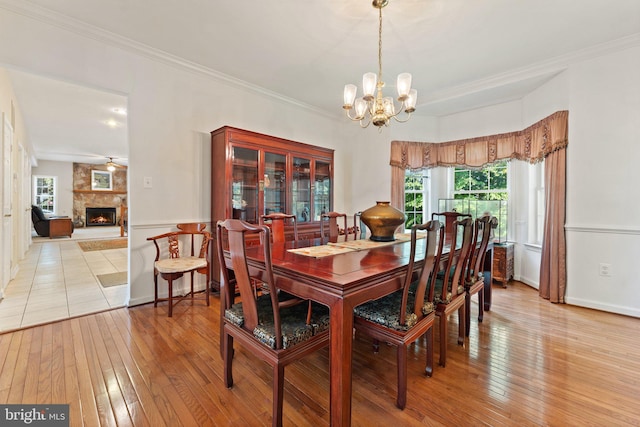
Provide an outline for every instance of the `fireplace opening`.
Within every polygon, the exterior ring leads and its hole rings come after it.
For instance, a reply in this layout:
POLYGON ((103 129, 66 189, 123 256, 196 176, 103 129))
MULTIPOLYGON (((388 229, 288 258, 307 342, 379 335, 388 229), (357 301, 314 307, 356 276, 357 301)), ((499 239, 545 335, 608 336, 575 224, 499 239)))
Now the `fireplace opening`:
POLYGON ((116 207, 96 207, 92 208, 86 207, 86 226, 116 226, 116 207))

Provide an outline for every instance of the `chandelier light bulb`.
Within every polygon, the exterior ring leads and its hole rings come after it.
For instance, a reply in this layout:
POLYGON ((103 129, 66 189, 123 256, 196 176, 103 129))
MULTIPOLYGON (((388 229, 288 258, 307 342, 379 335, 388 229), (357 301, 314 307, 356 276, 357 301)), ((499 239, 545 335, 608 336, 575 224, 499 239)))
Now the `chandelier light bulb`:
POLYGON ((398 100, 401 102, 405 100, 408 96, 411 89, 411 83, 412 77, 410 73, 400 73, 397 78, 397 84, 398 100))
POLYGON ((415 107, 417 99, 417 90, 412 88, 409 92, 408 97, 405 102, 405 111, 408 113, 415 111, 415 107))
POLYGON ((357 98, 355 101, 355 105, 356 117, 359 121, 363 118, 364 118, 367 108, 367 102, 362 98, 357 98))
POLYGON ((343 106, 346 107, 348 106, 349 108, 353 106, 357 91, 357 89, 356 85, 352 84, 347 84, 344 88, 344 102, 343 106))
POLYGON ((370 72, 364 74, 363 79, 363 94, 364 92, 363 98, 367 101, 371 101, 374 97, 377 81, 377 74, 370 72))

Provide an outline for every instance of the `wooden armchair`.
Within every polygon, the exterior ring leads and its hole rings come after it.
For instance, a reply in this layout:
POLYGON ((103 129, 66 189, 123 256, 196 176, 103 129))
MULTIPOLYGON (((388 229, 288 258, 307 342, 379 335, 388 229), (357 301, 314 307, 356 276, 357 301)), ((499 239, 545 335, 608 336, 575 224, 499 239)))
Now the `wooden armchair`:
POLYGON ((197 298, 206 301, 206 305, 209 306, 210 284, 210 271, 208 257, 208 250, 211 239, 210 233, 204 230, 205 224, 200 223, 178 224, 179 230, 147 238, 148 241, 153 241, 156 249, 156 257, 154 263, 154 307, 157 307, 158 302, 168 301, 168 317, 172 317, 174 305, 189 297, 193 303, 195 299, 194 278, 195 271, 206 276, 206 280, 203 298, 197 298), (190 291, 180 296, 174 296, 174 281, 182 277, 186 273, 190 273, 190 291), (168 296, 164 298, 159 298, 158 287, 158 276, 166 280, 168 285, 168 296), (199 243, 200 248, 197 257, 195 253, 195 249, 199 243))
POLYGON ((291 221, 293 228, 293 240, 298 240, 297 220, 295 215, 280 213, 274 213, 260 216, 260 225, 265 225, 266 222, 269 226, 270 224, 272 240, 273 243, 286 241, 285 225, 286 221, 291 221))
POLYGON ((446 362, 448 331, 448 316, 457 310, 459 323, 458 340, 458 345, 464 345, 465 336, 465 304, 466 296, 464 282, 465 270, 472 243, 473 227, 473 221, 469 216, 461 220, 454 221, 452 225, 450 247, 449 253, 445 269, 436 275, 434 290, 434 303, 436 307, 436 315, 439 319, 440 337, 440 357, 439 364, 444 367, 446 362))
POLYGON ((269 228, 264 225, 254 225, 235 219, 229 219, 217 222, 217 252, 220 265, 227 268, 221 268, 222 275, 221 286, 221 319, 225 385, 229 388, 233 386, 232 368, 234 339, 238 341, 253 355, 270 364, 273 369, 273 407, 272 426, 282 426, 283 411, 284 371, 285 366, 327 345, 329 341, 329 311, 327 307, 313 303, 311 318, 308 318, 307 300, 297 298, 278 290, 278 284, 273 273, 271 261, 271 240, 269 228), (270 292, 258 295, 254 291, 252 281, 252 271, 248 266, 245 250, 245 234, 259 233, 261 236, 265 268, 258 279, 267 285, 270 292), (234 272, 236 286, 240 289, 241 302, 234 303, 233 292, 230 288, 229 268, 234 272), (225 260, 225 250, 228 251, 230 261, 225 260))
POLYGON ((476 219, 472 241, 475 246, 471 250, 465 276, 465 332, 468 337, 470 332, 471 298, 472 295, 477 294, 479 307, 478 322, 483 322, 484 304, 484 265, 487 249, 492 231, 497 225, 497 218, 487 215, 476 219))
MULTIPOLYGON (((357 333, 362 332, 374 338, 374 350, 378 350, 378 341, 387 342, 397 347, 397 397, 396 404, 398 408, 405 409, 407 394, 407 346, 426 334, 426 364, 425 371, 428 377, 432 375, 433 367, 433 333, 432 329, 435 318, 434 306, 428 291, 428 284, 434 273, 434 263, 439 259, 441 252, 435 254, 437 235, 442 230, 439 221, 431 221, 422 225, 414 225, 411 230, 411 245, 410 260, 403 288, 385 297, 362 304, 354 309, 354 326, 357 333), (412 282, 415 273, 421 269, 415 266, 424 260, 417 282, 412 282), (417 231, 427 231, 425 238, 417 238, 417 231), (416 250, 420 245, 421 251, 416 250)), ((438 250, 442 250, 441 244, 438 250)))

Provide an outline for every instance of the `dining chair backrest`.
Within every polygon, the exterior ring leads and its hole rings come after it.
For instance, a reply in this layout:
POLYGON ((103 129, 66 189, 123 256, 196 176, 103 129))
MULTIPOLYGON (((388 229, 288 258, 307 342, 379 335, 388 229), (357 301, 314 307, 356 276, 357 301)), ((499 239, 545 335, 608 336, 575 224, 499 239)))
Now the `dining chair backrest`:
POLYGON ((466 270, 465 282, 469 283, 477 281, 482 275, 485 257, 492 230, 497 224, 497 218, 489 215, 484 215, 475 220, 473 231, 472 245, 471 252, 468 258, 468 264, 466 270))
POLYGON ((432 219, 438 219, 444 223, 445 231, 445 241, 447 244, 451 242, 454 231, 457 232, 457 230, 454 230, 454 222, 460 219, 467 218, 472 218, 471 214, 466 214, 454 211, 447 211, 445 212, 440 212, 432 213, 432 219))
POLYGON ((321 237, 323 240, 328 237, 329 242, 336 242, 340 233, 340 228, 338 223, 338 219, 342 218, 344 227, 345 239, 348 240, 347 214, 343 213, 333 212, 333 211, 321 215, 321 237), (327 229, 328 231, 328 236, 325 227, 325 223, 329 224, 328 225, 327 229))
POLYGON ((292 223, 293 231, 293 240, 298 240, 297 220, 295 215, 282 213, 273 213, 260 216, 260 225, 270 225, 272 242, 274 243, 286 241, 286 236, 285 229, 287 221, 292 223))
MULTIPOLYGON (((281 343, 279 312, 271 259, 271 246, 270 229, 265 225, 255 225, 236 219, 228 219, 217 222, 217 248, 218 260, 221 266, 225 266, 224 251, 228 250, 231 262, 230 267, 233 272, 236 286, 239 291, 242 302, 244 321, 243 328, 252 332, 258 325, 258 314, 257 295, 254 288, 254 282, 247 262, 245 236, 259 234, 263 242, 262 246, 265 268, 259 279, 266 287, 272 299, 276 298, 274 306, 272 302, 274 322, 277 344, 281 343), (224 246, 225 241, 228 247, 224 246)), ((221 268, 222 278, 225 285, 231 282, 229 268, 221 268)), ((231 305, 231 301, 225 301, 225 309, 231 305)))
POLYGON ((411 308, 418 320, 424 316, 423 308, 425 300, 432 301, 427 292, 427 287, 430 282, 435 280, 436 269, 434 267, 437 260, 439 262, 443 245, 439 243, 438 234, 442 232, 442 224, 437 220, 433 220, 423 224, 417 224, 411 227, 411 246, 409 263, 404 285, 403 297, 400 312, 400 324, 406 324, 406 306, 408 299, 409 292, 415 292, 414 307, 411 308), (416 264, 424 259, 417 282, 413 287, 414 274, 414 270, 416 270, 416 264), (418 232, 426 232, 426 236, 418 238, 418 232), (416 253, 420 255, 416 259, 416 253))
POLYGON ((454 221, 451 236, 450 248, 444 276, 444 284, 442 287, 442 293, 441 297, 442 301, 448 301, 447 294, 449 291, 455 299, 457 295, 464 293, 464 273, 468 260, 472 243, 473 233, 473 221, 471 217, 464 217, 466 218, 454 221))
POLYGON ((362 221, 361 217, 362 213, 361 211, 354 213, 354 236, 356 240, 361 239, 359 240, 366 239, 367 233, 367 228, 366 224, 362 221))

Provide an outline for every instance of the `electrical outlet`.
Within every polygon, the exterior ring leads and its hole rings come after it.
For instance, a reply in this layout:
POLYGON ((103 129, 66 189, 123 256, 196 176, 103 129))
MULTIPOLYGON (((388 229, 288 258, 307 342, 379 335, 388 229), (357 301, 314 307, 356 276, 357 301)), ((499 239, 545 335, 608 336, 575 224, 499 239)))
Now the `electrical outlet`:
POLYGON ((605 263, 600 263, 599 266, 599 272, 600 276, 609 277, 611 276, 611 264, 605 263))

